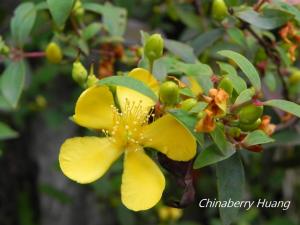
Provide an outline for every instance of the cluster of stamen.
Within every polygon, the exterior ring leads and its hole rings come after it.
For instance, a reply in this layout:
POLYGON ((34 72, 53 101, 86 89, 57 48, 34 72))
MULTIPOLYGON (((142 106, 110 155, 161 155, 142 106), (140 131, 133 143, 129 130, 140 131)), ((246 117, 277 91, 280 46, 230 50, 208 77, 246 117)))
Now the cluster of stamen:
POLYGON ((113 105, 111 105, 113 113, 113 126, 111 130, 103 130, 103 132, 109 139, 112 142, 125 147, 131 145, 139 145, 145 141, 145 138, 142 131, 144 126, 148 124, 149 120, 154 118, 155 115, 153 114, 154 108, 152 107, 149 109, 142 106, 142 102, 131 102, 126 99, 125 106, 122 112, 113 105))

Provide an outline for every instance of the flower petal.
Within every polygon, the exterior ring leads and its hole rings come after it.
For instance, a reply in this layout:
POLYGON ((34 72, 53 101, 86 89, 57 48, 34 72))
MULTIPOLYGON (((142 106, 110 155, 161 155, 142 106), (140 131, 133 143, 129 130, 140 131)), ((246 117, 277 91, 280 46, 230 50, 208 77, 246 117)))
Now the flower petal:
POLYGON ((77 101, 75 109, 75 114, 73 117, 74 121, 78 124, 85 127, 95 129, 110 129, 113 124, 113 112, 111 107, 114 103, 113 97, 108 87, 104 86, 94 86, 89 88, 82 93, 77 101))
POLYGON ((135 211, 146 210, 156 205, 161 198, 163 191, 165 187, 165 179, 162 173, 157 165, 144 153, 143 149, 139 145, 138 149, 131 149, 126 151, 125 155, 124 166, 124 170, 122 178, 121 192, 122 202, 127 208, 135 211))
POLYGON ((141 81, 149 87, 157 94, 158 94, 159 86, 159 84, 155 77, 148 71, 142 68, 136 68, 129 72, 128 76, 129 76, 141 81))
MULTIPOLYGON (((155 103, 152 99, 136 91, 129 88, 118 86, 117 89, 117 95, 120 106, 123 112, 125 110, 126 106, 126 104, 134 102, 136 106, 140 104, 141 107, 148 113, 150 109, 155 103)), ((127 75, 141 81, 148 86, 157 94, 158 92, 159 86, 158 82, 153 76, 153 75, 146 70, 141 68, 135 68, 127 75)))
POLYGON ((150 147, 154 148, 163 153, 167 155, 170 159, 178 161, 187 161, 191 159, 195 156, 196 152, 196 143, 195 139, 191 133, 181 124, 174 117, 169 114, 168 113, 151 124, 146 126, 143 133, 145 142, 143 143, 145 147, 150 147))
POLYGON ((71 179, 80 183, 89 183, 94 181, 101 177, 107 170, 111 165, 120 155, 123 152, 108 140, 108 138, 88 137, 74 137, 76 138, 67 139, 61 147, 59 157, 59 163, 62 170, 65 175, 71 179))

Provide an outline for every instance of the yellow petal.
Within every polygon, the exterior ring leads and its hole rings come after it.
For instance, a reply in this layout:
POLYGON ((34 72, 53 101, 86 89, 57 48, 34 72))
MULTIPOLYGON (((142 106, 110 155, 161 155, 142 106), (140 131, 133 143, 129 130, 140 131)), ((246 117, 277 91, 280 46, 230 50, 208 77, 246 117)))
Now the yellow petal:
POLYGON ((187 77, 187 78, 190 84, 190 89, 192 90, 193 94, 197 96, 198 95, 203 93, 203 89, 194 77, 188 76, 187 77))
POLYGON ((170 114, 166 114, 151 124, 145 127, 143 135, 145 141, 144 145, 147 147, 152 147, 165 154, 171 159, 178 161, 187 161, 191 159, 195 156, 196 152, 196 143, 195 139, 189 131, 172 116, 170 114))
POLYGON ((121 193, 122 202, 127 208, 135 211, 146 210, 156 205, 161 198, 163 191, 165 187, 165 179, 162 173, 157 165, 144 153, 143 149, 139 145, 138 149, 131 149, 126 151, 125 155, 124 166, 124 170, 122 178, 121 193))
POLYGON ((127 75, 141 81, 149 87, 157 94, 158 94, 159 86, 159 84, 155 77, 148 71, 142 68, 136 68, 134 69, 127 75))
POLYGON ((76 138, 67 139, 61 147, 59 157, 59 163, 62 170, 65 175, 71 179, 80 183, 89 183, 94 181, 101 177, 108 169, 111 165, 120 155, 122 151, 109 141, 108 138, 89 137, 74 137, 76 138))
POLYGON ((120 106, 122 111, 124 112, 127 107, 128 110, 128 106, 130 109, 133 105, 135 109, 137 106, 141 106, 141 113, 148 113, 150 109, 155 103, 152 99, 138 92, 128 88, 119 86, 117 88, 117 95, 120 106))
POLYGON ((75 109, 75 114, 73 117, 74 121, 78 124, 85 127, 95 129, 110 129, 113 124, 113 112, 111 107, 114 103, 113 97, 108 87, 104 86, 94 86, 89 88, 82 93, 77 101, 75 109))

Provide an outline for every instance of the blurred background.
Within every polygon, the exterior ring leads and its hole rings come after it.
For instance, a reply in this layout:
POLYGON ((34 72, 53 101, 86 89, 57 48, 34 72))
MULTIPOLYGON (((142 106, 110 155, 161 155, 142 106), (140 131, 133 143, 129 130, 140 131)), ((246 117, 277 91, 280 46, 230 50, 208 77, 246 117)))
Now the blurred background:
MULTIPOLYGON (((120 202, 120 188, 122 165, 122 160, 118 161, 101 180, 89 185, 79 185, 62 175, 58 165, 58 155, 60 146, 66 138, 86 134, 87 131, 77 126, 67 118, 73 114, 74 104, 82 89, 71 79, 71 61, 59 65, 51 64, 44 59, 28 60, 25 89, 20 101, 20 106, 12 113, 1 109, 1 120, 8 122, 19 133, 17 138, 0 142, 0 225, 157 225, 175 224, 180 225, 221 225, 217 208, 198 208, 198 200, 205 198, 217 199, 216 180, 214 167, 206 167, 198 171, 197 200, 182 210, 166 207, 168 202, 178 199, 182 192, 171 175, 166 174, 169 181, 162 203, 150 210, 136 213, 128 210, 120 202)), ((245 169, 247 185, 245 198, 256 200, 263 197, 272 200, 291 200, 290 210, 259 208, 252 208, 248 211, 242 209, 238 225, 300 225, 300 170, 299 135, 292 130, 279 135, 276 145, 269 146, 261 154, 245 153, 245 169)), ((126 45, 140 45, 140 30, 162 33, 166 38, 188 41, 209 30, 211 26, 218 26, 211 23, 209 14, 210 0, 165 0, 114 0, 110 3, 128 9, 128 24, 124 40, 126 45), (194 17, 201 18, 198 22, 194 17)), ((53 35, 48 13, 40 13, 26 49, 31 50, 44 49, 53 35)), ((9 22, 17 5, 26 1, 10 0, 0 0, 0 35, 6 38, 9 31, 9 22)), ((201 62, 209 63, 214 60, 213 54, 221 47, 235 44, 226 41, 226 37, 215 40, 213 45, 198 51, 201 62)), ((100 54, 91 52, 84 62, 88 65, 94 62, 97 69, 100 54)), ((233 6, 245 3, 251 4, 257 1, 227 0, 227 4, 233 6)), ((120 63, 114 65, 116 71, 131 68, 120 63)), ((4 66, 0 64, 1 72, 4 66)), ((35 0, 35 4, 41 1, 35 0)))

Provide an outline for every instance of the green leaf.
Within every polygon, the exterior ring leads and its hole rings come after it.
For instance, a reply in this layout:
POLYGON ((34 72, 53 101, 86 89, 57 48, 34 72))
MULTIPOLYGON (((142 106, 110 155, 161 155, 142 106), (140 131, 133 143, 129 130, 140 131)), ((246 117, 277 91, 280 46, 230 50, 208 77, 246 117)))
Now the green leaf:
POLYGON ((275 140, 271 138, 261 130, 255 130, 247 135, 243 141, 243 145, 244 144, 247 146, 251 146, 261 144, 269 143, 274 141, 275 140))
POLYGON ((87 41, 88 40, 92 38, 97 35, 100 31, 102 27, 102 24, 97 22, 95 22, 90 24, 85 28, 83 29, 82 34, 83 39, 87 41))
POLYGON ((274 92, 276 90, 277 84, 276 78, 272 71, 269 70, 265 72, 265 77, 264 75, 263 80, 266 85, 271 92, 274 92))
POLYGON ((239 12, 236 14, 240 19, 250 24, 262 29, 271 30, 279 27, 286 23, 289 18, 286 14, 279 13, 281 12, 277 10, 276 9, 277 13, 276 14, 274 13, 270 15, 260 14, 253 10, 254 9, 250 9, 245 11, 239 12))
POLYGON ((127 12, 125 9, 118 7, 111 5, 113 4, 107 3, 103 5, 96 3, 86 3, 82 5, 85 9, 102 15, 103 23, 107 29, 111 36, 123 36, 124 33, 126 28, 127 20, 127 12))
POLYGON ((180 94, 183 95, 190 97, 195 97, 194 93, 190 90, 192 89, 187 88, 184 88, 180 89, 180 94))
POLYGON ((178 109, 173 109, 169 111, 170 114, 174 116, 177 120, 187 128, 196 139, 198 143, 202 146, 203 146, 204 142, 204 137, 203 133, 195 132, 195 126, 197 122, 197 119, 184 110, 178 109))
POLYGON ((6 124, 2 122, 0 122, 0 140, 3 140, 10 139, 18 137, 18 133, 12 129, 6 124))
POLYGON ((200 55, 200 54, 214 43, 220 38, 221 38, 224 33, 224 30, 219 28, 218 29, 214 29, 204 33, 196 38, 191 42, 191 45, 195 51, 196 55, 200 55))
POLYGON ((186 44, 173 40, 167 39, 164 41, 165 47, 165 48, 173 54, 177 56, 187 63, 195 63, 197 60, 197 58, 194 53, 193 48, 186 44))
POLYGON ((219 149, 215 144, 211 144, 200 152, 197 156, 194 163, 193 168, 196 169, 197 169, 213 164, 226 159, 235 153, 235 149, 232 144, 227 146, 227 148, 223 150, 222 154, 221 154, 219 149))
MULTIPOLYGON (((242 199, 245 186, 245 178, 243 165, 240 158, 239 154, 235 154, 227 159, 218 163, 217 164, 216 171, 217 179, 218 197, 220 201, 229 201, 230 198, 234 202, 243 200, 242 199)), ((235 207, 220 207, 219 210, 221 218, 223 225, 228 225, 235 221, 238 217, 239 208, 235 207)))
POLYGON ((212 139, 216 145, 218 147, 221 154, 224 154, 223 151, 227 151, 226 150, 230 144, 227 140, 224 132, 224 128, 222 124, 217 124, 216 128, 210 133, 210 135, 212 138, 212 139))
POLYGON ((168 72, 168 68, 165 61, 166 61, 164 57, 163 57, 161 58, 160 58, 154 61, 152 70, 152 74, 160 81, 164 81, 166 77, 168 72))
POLYGON ((239 94, 247 88, 247 85, 245 81, 239 76, 238 76, 237 72, 233 66, 229 64, 220 62, 218 62, 219 65, 222 71, 224 71, 227 75, 228 77, 231 81, 233 85, 233 87, 236 91, 239 94))
POLYGON ((197 104, 188 112, 191 114, 198 113, 202 111, 207 107, 208 103, 206 102, 197 102, 197 104))
POLYGON ((272 1, 272 3, 277 5, 281 7, 280 8, 286 12, 287 12, 295 17, 295 21, 296 19, 299 23, 300 21, 300 12, 298 8, 281 0, 276 0, 272 1))
POLYGON ((300 145, 299 133, 295 130, 293 129, 289 129, 287 130, 283 130, 275 133, 272 137, 272 138, 276 141, 266 145, 268 146, 266 147, 271 147, 288 146, 293 146, 300 145))
POLYGON ((213 89, 213 84, 210 78, 212 78, 211 77, 213 73, 212 69, 207 65, 199 62, 198 63, 192 64, 178 63, 178 65, 177 70, 178 70, 184 73, 188 76, 190 76, 194 77, 204 90, 205 93, 209 93, 208 92, 212 87, 213 89))
POLYGON ((235 62, 240 68, 247 77, 256 90, 260 90, 261 88, 261 83, 259 75, 257 71, 250 61, 242 55, 233 51, 229 50, 221 50, 223 51, 219 51, 218 54, 229 58, 235 62))
POLYGON ((286 112, 288 112, 298 117, 300 117, 300 105, 293 102, 287 101, 288 100, 276 99, 272 99, 274 100, 269 100, 265 102, 264 101, 264 105, 271 106, 282 110, 286 112))
POLYGON ((243 103, 248 101, 251 100, 255 93, 255 91, 251 88, 247 89, 246 89, 240 93, 240 94, 237 98, 234 103, 234 105, 238 105, 243 104, 243 103))
POLYGON ((1 85, 1 89, 3 96, 6 100, 11 106, 12 108, 16 108, 19 99, 22 91, 23 90, 25 75, 25 66, 23 61, 19 61, 17 62, 13 62, 8 65, 3 74, 1 80, 2 78, 1 85))
POLYGON ((74 2, 74 0, 47 0, 48 7, 54 21, 59 27, 63 27, 72 10, 74 2))
POLYGON ((244 33, 239 29, 235 27, 231 27, 233 28, 230 28, 226 30, 228 35, 229 35, 231 39, 239 45, 244 48, 246 46, 246 42, 244 33))
POLYGON ((13 18, 11 20, 10 27, 12 35, 12 37, 16 43, 17 44, 21 47, 22 47, 25 42, 28 38, 31 31, 34 25, 36 17, 36 9, 34 4, 30 2, 26 2, 28 3, 23 3, 21 4, 15 9, 13 18))
POLYGON ((104 85, 123 86, 132 89, 145 95, 149 97, 155 101, 158 99, 155 93, 146 85, 142 82, 134 78, 127 76, 112 76, 103 79, 99 81, 98 82, 99 85, 104 85))

